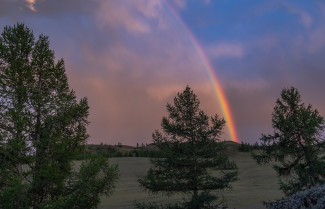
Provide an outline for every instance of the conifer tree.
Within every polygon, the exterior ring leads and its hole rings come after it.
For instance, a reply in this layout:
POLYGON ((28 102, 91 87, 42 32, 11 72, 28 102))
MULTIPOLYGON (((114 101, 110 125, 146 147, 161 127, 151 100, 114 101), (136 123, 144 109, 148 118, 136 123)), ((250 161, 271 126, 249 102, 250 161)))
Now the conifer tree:
MULTIPOLYGON (((83 150, 88 137, 86 130, 89 105, 84 97, 78 103, 74 91, 69 88, 63 59, 55 62, 54 52, 49 47, 48 37, 41 34, 36 42, 32 32, 23 24, 18 24, 12 27, 8 26, 4 28, 0 38, 0 112, 1 116, 0 127, 0 172, 0 208, 51 208, 59 204, 61 208, 77 208, 78 203, 84 197, 74 198, 74 207, 68 207, 71 201, 67 199, 66 191, 70 191, 78 182, 93 178, 94 180, 106 179, 108 175, 113 180, 117 179, 117 168, 108 166, 107 161, 94 159, 84 163, 80 171, 82 175, 72 170, 71 161, 83 150), (86 173, 82 168, 97 165, 97 172, 86 173), (76 179, 76 175, 80 178, 79 181, 70 179, 76 179)), ((111 186, 102 181, 100 186, 96 184, 96 188, 101 188, 88 197, 88 201, 93 203, 89 208, 95 207, 98 203, 98 196, 102 193, 108 193, 115 181, 107 181, 111 186)), ((92 192, 93 184, 89 184, 81 194, 87 196, 85 191, 92 192)))
MULTIPOLYGON (((226 122, 217 115, 210 118, 198 107, 200 103, 197 97, 188 86, 182 93, 178 93, 174 100, 174 104, 167 104, 168 117, 163 117, 161 125, 162 126, 163 134, 158 131, 153 132, 153 144, 158 147, 163 157, 155 158, 151 158, 151 167, 146 176, 139 180, 141 186, 150 192, 155 193, 168 193, 166 194, 180 193, 191 196, 185 198, 184 202, 173 205, 166 205, 165 208, 179 208, 194 209, 215 208, 223 205, 223 200, 214 192, 223 190, 232 186, 229 184, 237 179, 237 171, 234 162, 229 161, 226 155, 225 148, 219 138, 226 122), (214 174, 210 173, 213 169, 214 174)), ((154 203, 147 204, 143 203, 137 203, 137 208, 164 208, 164 206, 154 203)))
POLYGON ((310 105, 306 106, 301 101, 301 96, 296 88, 292 87, 287 89, 282 89, 281 98, 277 99, 272 116, 272 125, 274 129, 274 134, 264 135, 259 139, 263 142, 260 147, 262 152, 253 154, 253 156, 259 164, 267 164, 273 162, 278 162, 273 167, 280 179, 280 188, 287 197, 299 191, 305 190, 317 185, 325 183, 325 158, 320 155, 325 146, 324 140, 321 135, 324 129, 324 120, 317 110, 310 105))

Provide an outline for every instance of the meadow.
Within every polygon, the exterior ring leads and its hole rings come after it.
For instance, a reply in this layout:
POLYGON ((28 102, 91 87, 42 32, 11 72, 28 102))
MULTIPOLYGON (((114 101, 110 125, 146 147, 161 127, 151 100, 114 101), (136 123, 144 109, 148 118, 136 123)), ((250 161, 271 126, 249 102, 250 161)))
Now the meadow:
MULTIPOLYGON (((283 195, 279 189, 278 180, 274 171, 270 165, 266 166, 258 166, 255 161, 251 158, 250 153, 234 151, 230 153, 230 158, 236 162, 239 170, 239 180, 233 183, 233 187, 232 190, 224 191, 222 193, 226 199, 229 208, 247 209, 252 208, 263 208, 263 201, 273 201, 282 197, 283 195)), ((102 197, 99 209, 132 209, 135 200, 142 201, 157 201, 165 203, 166 202, 175 201, 182 198, 182 196, 172 196, 170 197, 158 195, 150 195, 141 188, 137 182, 138 178, 145 175, 150 165, 149 162, 149 158, 126 158, 110 158, 110 164, 118 164, 120 171, 120 177, 117 183, 114 193, 109 197, 102 197)))

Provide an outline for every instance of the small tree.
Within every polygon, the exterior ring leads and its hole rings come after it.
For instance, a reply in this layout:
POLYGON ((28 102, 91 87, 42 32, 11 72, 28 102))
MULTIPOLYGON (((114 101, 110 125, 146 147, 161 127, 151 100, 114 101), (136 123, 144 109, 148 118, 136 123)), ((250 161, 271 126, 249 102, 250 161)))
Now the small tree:
MULTIPOLYGON (((216 115, 210 119, 199 107, 200 102, 197 97, 188 86, 183 93, 179 93, 174 100, 174 105, 167 104, 168 117, 163 117, 161 124, 164 134, 157 131, 153 134, 153 142, 159 149, 162 154, 163 158, 151 158, 151 167, 146 176, 139 180, 141 186, 153 193, 163 192, 169 194, 176 193, 191 194, 189 198, 185 199, 183 203, 179 203, 173 206, 171 205, 165 206, 168 208, 181 208, 192 209, 215 208, 221 205, 222 201, 213 191, 217 190, 219 191, 231 187, 229 184, 237 179, 236 165, 228 160, 222 143, 218 143, 225 121, 216 115), (213 174, 207 170, 210 169, 220 171, 213 174)), ((163 208, 156 203, 145 204, 138 203, 137 208, 163 208)))
POLYGON ((292 87, 282 91, 281 98, 277 100, 272 116, 272 124, 274 131, 274 135, 262 135, 261 153, 257 154, 253 154, 253 156, 259 164, 266 164, 274 160, 279 163, 274 164, 273 167, 280 179, 280 189, 288 196, 302 190, 308 189, 318 184, 324 183, 325 173, 325 166, 324 157, 321 157, 320 153, 325 147, 324 140, 320 137, 324 128, 324 118, 318 114, 320 113, 310 105, 306 106, 301 101, 300 94, 296 88, 292 87))
POLYGON ((60 208, 77 208, 78 202, 83 197, 75 198, 73 207, 64 204, 69 202, 65 193, 78 184, 77 180, 72 181, 68 180, 80 177, 80 181, 87 182, 91 178, 103 185, 88 184, 78 195, 86 195, 87 190, 90 194, 86 200, 92 203, 86 208, 94 208, 98 203, 98 196, 102 193, 109 193, 108 190, 114 185, 106 186, 102 180, 110 176, 114 181, 117 177, 117 168, 108 166, 105 160, 94 160, 84 163, 78 175, 74 173, 71 164, 72 160, 84 149, 88 136, 86 130, 89 105, 87 99, 83 97, 78 103, 74 91, 69 88, 63 60, 61 58, 56 64, 53 51, 49 49, 48 37, 40 35, 36 42, 32 32, 22 24, 18 24, 13 27, 5 27, 0 37, 0 161, 0 208, 47 208, 60 202, 60 208), (87 173, 85 168, 92 166, 99 169, 87 173))

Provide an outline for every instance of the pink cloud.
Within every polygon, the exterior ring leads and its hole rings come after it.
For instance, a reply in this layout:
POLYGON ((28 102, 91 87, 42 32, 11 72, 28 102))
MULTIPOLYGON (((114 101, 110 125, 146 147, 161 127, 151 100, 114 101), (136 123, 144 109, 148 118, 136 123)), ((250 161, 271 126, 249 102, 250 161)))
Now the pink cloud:
POLYGON ((28 7, 31 11, 36 12, 35 6, 36 2, 36 0, 26 0, 27 5, 26 3, 27 9, 28 7))
MULTIPOLYGON (((179 28, 177 22, 169 17, 167 13, 163 12, 159 15, 164 18, 169 27, 162 29, 149 25, 152 32, 139 36, 130 35, 138 45, 132 46, 122 38, 115 38, 113 43, 94 48, 93 41, 94 37, 84 35, 83 42, 76 48, 83 63, 72 62, 71 53, 65 55, 71 86, 79 95, 88 97, 90 108, 90 121, 89 132, 92 143, 106 142, 112 144, 119 142, 127 144, 134 144, 138 142, 150 142, 152 132, 160 127, 161 118, 166 114, 165 105, 179 92, 189 85, 201 96, 207 110, 214 113, 218 109, 212 86, 197 53, 188 39, 184 39, 184 31, 179 28), (136 46, 141 46, 140 50, 136 46)), ((151 5, 146 12, 149 20, 154 13, 149 12, 151 5)), ((109 26, 99 29, 104 32, 109 31, 109 26)), ((107 39, 114 38, 115 33, 107 39)), ((137 10, 146 10, 145 7, 137 10)), ((118 29, 116 32, 122 33, 118 29)))
POLYGON ((207 48, 207 54, 211 57, 215 59, 217 59, 221 57, 234 57, 239 58, 243 57, 244 54, 244 50, 241 44, 225 43, 220 43, 215 45, 214 45, 207 48))
MULTIPOLYGON (((168 85, 159 84, 157 85, 152 85, 145 89, 149 97, 158 102, 166 102, 167 100, 176 96, 178 92, 182 92, 188 84, 185 83, 187 82, 177 83, 176 82, 168 85)), ((210 96, 214 94, 214 91, 212 86, 207 77, 206 80, 196 81, 191 81, 191 83, 190 87, 195 90, 195 94, 196 93, 207 95, 211 95, 210 96)))
POLYGON ((31 10, 31 11, 36 12, 35 5, 36 4, 36 0, 25 0, 26 2, 26 7, 31 10))
POLYGON ((184 87, 184 85, 178 84, 172 84, 174 85, 152 86, 148 87, 146 90, 146 91, 150 98, 152 98, 157 101, 160 102, 165 101, 170 97, 173 95, 176 95, 178 91, 179 93, 184 87))
POLYGON ((187 0, 173 0, 171 1, 175 4, 173 5, 177 5, 175 6, 181 9, 184 9, 186 5, 187 1, 186 3, 187 0))
POLYGON ((161 19, 160 16, 161 16, 162 0, 148 0, 126 1, 128 2, 117 0, 110 1, 102 0, 98 0, 100 5, 97 13, 97 17, 100 25, 103 27, 107 25, 115 27, 120 27, 125 28, 128 32, 133 33, 147 33, 151 32, 151 26, 149 20, 152 19, 161 19))

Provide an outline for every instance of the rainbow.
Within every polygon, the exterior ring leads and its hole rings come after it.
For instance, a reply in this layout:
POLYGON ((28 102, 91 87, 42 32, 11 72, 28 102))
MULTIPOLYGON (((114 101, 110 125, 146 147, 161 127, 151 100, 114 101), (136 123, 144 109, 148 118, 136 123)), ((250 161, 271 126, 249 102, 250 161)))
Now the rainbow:
POLYGON ((171 12, 172 14, 179 23, 187 35, 188 35, 189 39, 197 53, 200 59, 203 64, 204 68, 208 74, 210 80, 213 85, 213 88, 218 101, 221 107, 221 109, 225 119, 227 128, 229 133, 230 139, 235 142, 239 142, 235 126, 228 102, 224 92, 220 83, 208 58, 204 51, 195 37, 188 27, 187 27, 185 23, 178 14, 173 7, 174 6, 169 5, 167 1, 164 1, 171 12))

